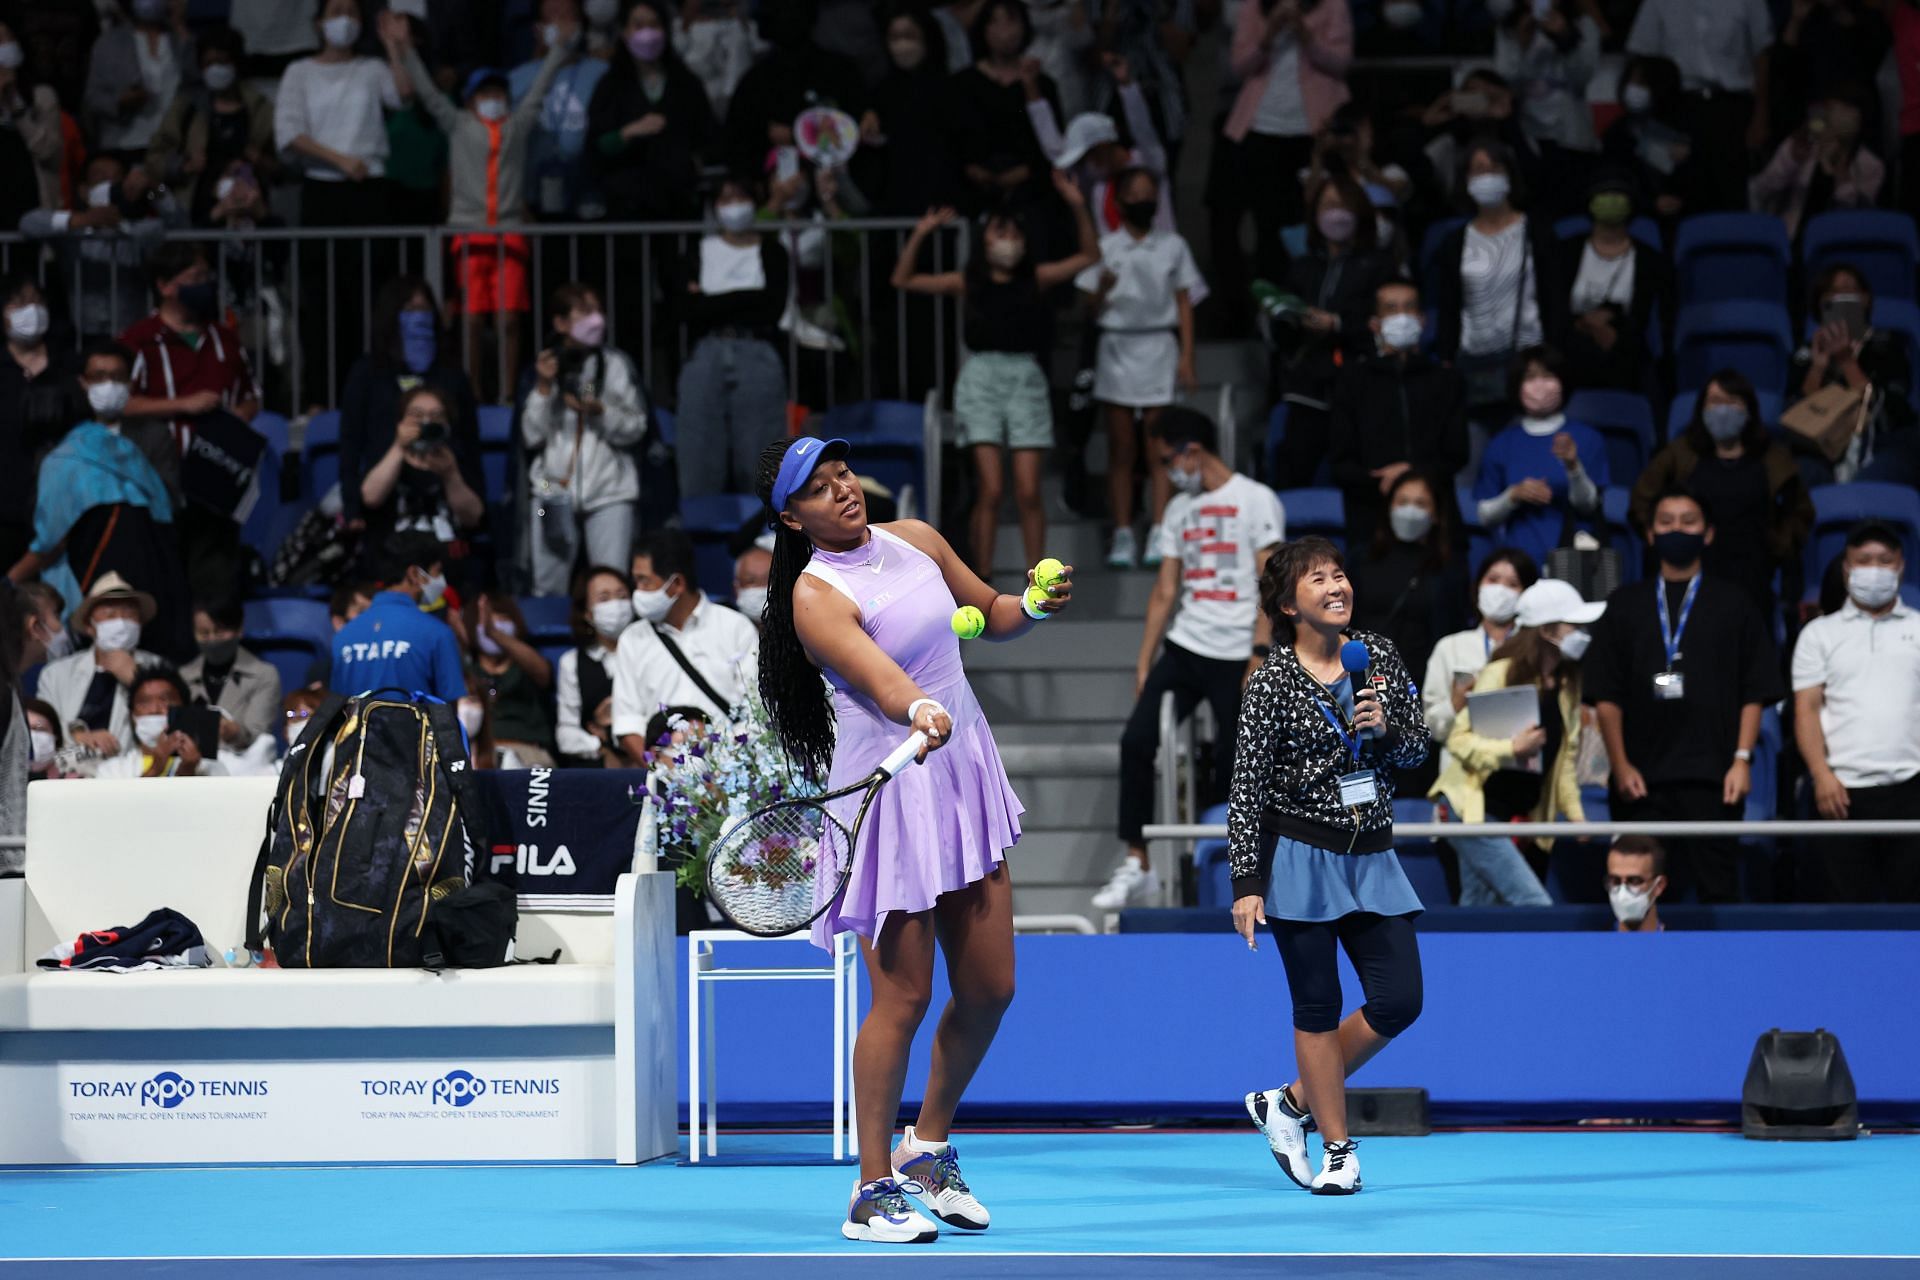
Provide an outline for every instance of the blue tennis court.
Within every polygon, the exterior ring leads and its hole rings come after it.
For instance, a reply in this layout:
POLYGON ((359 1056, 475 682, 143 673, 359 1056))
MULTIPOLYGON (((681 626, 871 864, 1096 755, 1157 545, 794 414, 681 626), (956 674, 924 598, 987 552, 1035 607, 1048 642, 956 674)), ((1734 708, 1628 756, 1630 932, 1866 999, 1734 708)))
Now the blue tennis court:
POLYGON ((267 1259, 277 1275, 435 1276, 673 1274, 680 1277, 829 1276, 870 1273, 910 1258, 916 1276, 1118 1276, 1270 1274, 1279 1258, 1310 1260, 1317 1274, 1372 1277, 1505 1275, 1747 1277, 1920 1275, 1920 1136, 1891 1134, 1832 1144, 1750 1142, 1725 1132, 1460 1132, 1362 1142, 1366 1190, 1352 1199, 1313 1198, 1285 1182, 1252 1132, 989 1133, 964 1137, 968 1176, 996 1215, 991 1231, 917 1247, 850 1246, 836 1234, 853 1171, 819 1162, 819 1135, 725 1135, 717 1164, 78 1169, 0 1170, 0 1275, 73 1276, 116 1258, 125 1276, 256 1276, 267 1259))

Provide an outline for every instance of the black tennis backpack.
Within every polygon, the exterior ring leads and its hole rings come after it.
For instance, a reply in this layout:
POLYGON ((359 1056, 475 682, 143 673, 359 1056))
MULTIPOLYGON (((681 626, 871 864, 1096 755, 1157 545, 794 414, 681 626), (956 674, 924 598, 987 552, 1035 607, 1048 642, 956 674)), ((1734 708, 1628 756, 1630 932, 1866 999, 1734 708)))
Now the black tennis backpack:
MULTIPOLYGON (((455 915, 484 866, 486 812, 453 706, 395 690, 381 690, 349 698, 332 694, 308 722, 286 758, 249 892, 248 947, 257 950, 264 936, 282 968, 379 968, 440 967, 438 915, 455 915)), ((458 963, 504 963, 509 959, 514 920, 507 919, 496 959, 465 958, 458 963)))

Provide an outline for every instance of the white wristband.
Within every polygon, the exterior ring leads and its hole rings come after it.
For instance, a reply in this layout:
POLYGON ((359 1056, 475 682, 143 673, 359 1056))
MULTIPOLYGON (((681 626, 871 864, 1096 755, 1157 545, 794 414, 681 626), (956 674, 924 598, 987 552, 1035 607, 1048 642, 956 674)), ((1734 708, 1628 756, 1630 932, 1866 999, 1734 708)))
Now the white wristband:
POLYGON ((908 709, 908 724, 912 725, 916 720, 918 710, 923 706, 932 707, 937 714, 950 715, 946 708, 932 698, 922 697, 911 703, 908 709))

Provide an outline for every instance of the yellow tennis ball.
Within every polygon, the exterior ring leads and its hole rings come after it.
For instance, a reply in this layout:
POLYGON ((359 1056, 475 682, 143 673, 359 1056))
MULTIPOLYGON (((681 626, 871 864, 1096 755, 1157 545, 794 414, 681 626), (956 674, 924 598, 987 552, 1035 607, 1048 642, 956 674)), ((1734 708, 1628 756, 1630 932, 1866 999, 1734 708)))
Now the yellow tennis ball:
POLYGON ((1054 587, 1065 578, 1065 567, 1061 561, 1055 558, 1049 557, 1041 560, 1033 569, 1034 584, 1042 589, 1054 587))
POLYGON ((986 617, 977 606, 968 605, 957 608, 952 615, 950 626, 953 632, 963 640, 971 640, 982 636, 986 628, 986 617))
POLYGON ((1044 605, 1052 602, 1052 598, 1044 587, 1036 584, 1025 592, 1025 603, 1030 613, 1040 611, 1044 605))

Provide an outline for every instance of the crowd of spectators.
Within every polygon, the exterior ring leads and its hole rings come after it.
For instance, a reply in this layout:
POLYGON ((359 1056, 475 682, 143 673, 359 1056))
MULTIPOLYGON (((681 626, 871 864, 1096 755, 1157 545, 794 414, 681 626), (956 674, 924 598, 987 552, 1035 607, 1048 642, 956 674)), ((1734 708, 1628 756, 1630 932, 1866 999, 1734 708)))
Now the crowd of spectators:
MULTIPOLYGON (((1684 292, 1672 251, 1689 217, 1741 210, 1776 218, 1796 260, 1809 227, 1833 210, 1920 207, 1920 5, 1911 0, 1385 0, 224 0, 102 0, 0 11, 0 223, 23 232, 0 288, 0 562, 9 568, 13 675, 46 660, 34 701, 14 697, 37 771, 160 774, 262 768, 324 689, 404 681, 451 701, 494 764, 643 764, 649 719, 663 705, 727 715, 751 682, 752 616, 703 594, 687 538, 646 518, 650 485, 686 498, 749 491, 754 458, 817 388, 790 360, 890 340, 855 323, 849 294, 878 290, 910 318, 926 294, 953 299, 965 362, 947 387, 971 470, 968 554, 989 569, 1001 495, 1014 492, 1029 560, 1045 543, 1041 478, 1053 453, 1073 472, 1091 431, 1107 436, 1106 489, 1077 499, 1112 522, 1109 566, 1159 570, 1139 689, 1210 701, 1228 740, 1255 623, 1219 609, 1223 574, 1253 579, 1287 517, 1216 493, 1330 486, 1342 493, 1356 606, 1427 678, 1429 723, 1453 752, 1410 782, 1458 811, 1579 816, 1560 782, 1609 776, 1617 816, 1714 818, 1741 812, 1762 708, 1782 702, 1819 813, 1910 812, 1920 760, 1848 685, 1845 648, 1913 615, 1876 586, 1899 534, 1856 530, 1824 611, 1800 573, 1819 484, 1920 480, 1910 332, 1877 319, 1872 271, 1832 262, 1768 302, 1802 342, 1779 386, 1730 366, 1688 380, 1673 357, 1684 292), (266 405, 339 407, 338 483, 296 535, 335 592, 336 644, 300 689, 246 650, 241 603, 268 571, 239 533, 261 438, 249 426, 266 405), (1251 477, 1189 413, 1202 335, 1260 336, 1286 429, 1251 477), (1577 400, 1590 390, 1692 401, 1629 474, 1577 400), (1479 680, 1539 682, 1557 716, 1527 744, 1474 741, 1463 700, 1479 680), (377 235, 248 243, 249 231, 447 227, 445 271, 422 271, 377 235), (1603 496, 1614 488, 1658 568, 1611 596, 1603 496), (835 222, 896 219, 895 270, 848 283, 835 222), (535 647, 511 589, 574 599, 579 644, 555 660, 535 647), (1521 609, 1536 581, 1572 580, 1602 613, 1585 660, 1563 646, 1587 621, 1521 609), (1779 425, 1780 410, 1851 395, 1858 422, 1837 447, 1779 425), (514 407, 513 493, 482 467, 480 405, 514 407), (675 255, 624 233, 568 239, 535 231, 673 220, 706 223, 675 255), (1355 59, 1450 54, 1438 91, 1355 59), (1085 404, 1068 430, 1057 360, 1076 333, 1085 404), (354 632, 366 611, 418 635, 404 655, 354 632), (821 144, 820 107, 846 113, 859 146, 821 144), (1181 178, 1204 176, 1204 225, 1182 225, 1181 178), (192 705, 219 709, 212 740, 172 726, 192 705), (966 226, 964 266, 937 249, 950 223, 966 226), (671 347, 673 376, 647 386, 651 353, 671 347), (1665 634, 1693 624, 1698 670, 1665 634), (1231 520, 1255 541, 1213 538, 1205 523, 1231 520), (1469 528, 1498 550, 1469 566, 1469 528), (657 306, 669 339, 635 321, 657 306)), ((1634 875, 1717 900, 1745 894, 1731 842, 1690 841, 1634 875)), ((1804 893, 1912 895, 1913 844, 1892 843, 1804 893)), ((1463 896, 1535 901, 1512 867, 1461 857, 1463 896)), ((1132 781, 1125 862, 1103 901, 1134 901, 1150 887, 1132 781)), ((1137 709, 1123 751, 1130 780, 1152 759, 1154 724, 1137 709)), ((741 549, 735 606, 764 590, 763 551, 741 549)))

